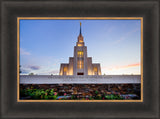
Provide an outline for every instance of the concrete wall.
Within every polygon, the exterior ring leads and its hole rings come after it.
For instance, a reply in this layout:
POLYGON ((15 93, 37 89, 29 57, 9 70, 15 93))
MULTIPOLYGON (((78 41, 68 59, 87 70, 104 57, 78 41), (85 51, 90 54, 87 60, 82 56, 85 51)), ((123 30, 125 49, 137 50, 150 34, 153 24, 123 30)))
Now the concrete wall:
POLYGON ((139 75, 109 75, 105 76, 99 75, 83 76, 68 76, 52 75, 20 75, 20 84, 134 84, 141 83, 141 76, 139 75))
POLYGON ((87 58, 88 70, 88 75, 93 75, 93 71, 92 62, 92 58, 90 57, 87 58))
POLYGON ((68 72, 69 75, 73 75, 73 65, 74 59, 75 58, 71 57, 69 59, 69 72, 68 70, 69 74, 68 72))
POLYGON ((61 75, 69 75, 69 64, 61 64, 60 69, 60 73, 59 74, 61 75), (65 66, 67 69, 67 70, 66 74, 64 74, 64 71, 63 70, 65 66))
MULTIPOLYGON (((99 63, 96 63, 92 64, 92 66, 94 71, 94 67, 97 67, 98 71, 97 73, 99 73, 96 75, 101 75, 101 68, 99 63)), ((94 73, 93 74, 94 76, 94 73)))

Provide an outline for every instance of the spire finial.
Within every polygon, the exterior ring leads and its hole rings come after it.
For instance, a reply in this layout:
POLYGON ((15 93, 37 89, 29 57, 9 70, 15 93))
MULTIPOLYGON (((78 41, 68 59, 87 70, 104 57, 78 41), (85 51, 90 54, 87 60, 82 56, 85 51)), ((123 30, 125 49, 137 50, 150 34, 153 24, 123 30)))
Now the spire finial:
POLYGON ((80 23, 80 36, 81 34, 81 21, 80 23))

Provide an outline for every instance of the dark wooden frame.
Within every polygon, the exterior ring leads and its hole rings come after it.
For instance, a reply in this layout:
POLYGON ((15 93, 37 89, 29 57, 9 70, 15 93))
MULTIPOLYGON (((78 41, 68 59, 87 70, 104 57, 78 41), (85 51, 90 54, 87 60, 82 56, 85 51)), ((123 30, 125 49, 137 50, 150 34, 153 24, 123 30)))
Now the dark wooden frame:
POLYGON ((1 111, 1 118, 68 118, 124 118, 154 118, 158 119, 160 117, 159 112, 159 0, 132 0, 128 1, 124 0, 107 0, 109 1, 101 0, 92 0, 94 1, 86 0, 77 1, 71 0, 44 0, 46 1, 38 0, 2 0, 1 3, 1 65, 1 87, 0 91, 1 93, 0 97, 1 111), (143 94, 144 98, 144 102, 17 102, 17 36, 17 17, 143 17, 144 28, 143 41, 143 84, 144 92, 143 94))

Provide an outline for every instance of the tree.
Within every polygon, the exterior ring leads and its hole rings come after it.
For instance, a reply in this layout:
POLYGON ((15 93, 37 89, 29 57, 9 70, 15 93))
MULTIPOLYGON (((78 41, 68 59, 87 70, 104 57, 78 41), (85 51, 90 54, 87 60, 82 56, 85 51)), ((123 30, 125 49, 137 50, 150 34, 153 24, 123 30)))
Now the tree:
POLYGON ((34 75, 34 73, 29 73, 29 75, 34 75))
POLYGON ((19 67, 19 73, 22 73, 21 68, 21 64, 19 67))

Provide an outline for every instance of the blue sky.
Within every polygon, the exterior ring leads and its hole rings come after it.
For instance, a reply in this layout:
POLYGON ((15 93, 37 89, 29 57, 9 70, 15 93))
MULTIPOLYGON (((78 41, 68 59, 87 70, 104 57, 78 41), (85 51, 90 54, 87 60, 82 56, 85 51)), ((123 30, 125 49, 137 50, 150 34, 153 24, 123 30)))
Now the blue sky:
POLYGON ((79 33, 80 25, 80 21, 82 24, 82 34, 84 38, 85 45, 87 45, 88 57, 92 57, 93 63, 100 63, 101 65, 102 74, 110 75, 125 74, 140 74, 140 68, 141 36, 140 32, 141 28, 140 20, 20 20, 20 62, 22 74, 26 74, 33 73, 41 75, 48 74, 59 74, 60 64, 69 62, 69 57, 73 56, 74 47, 76 44, 79 33))

